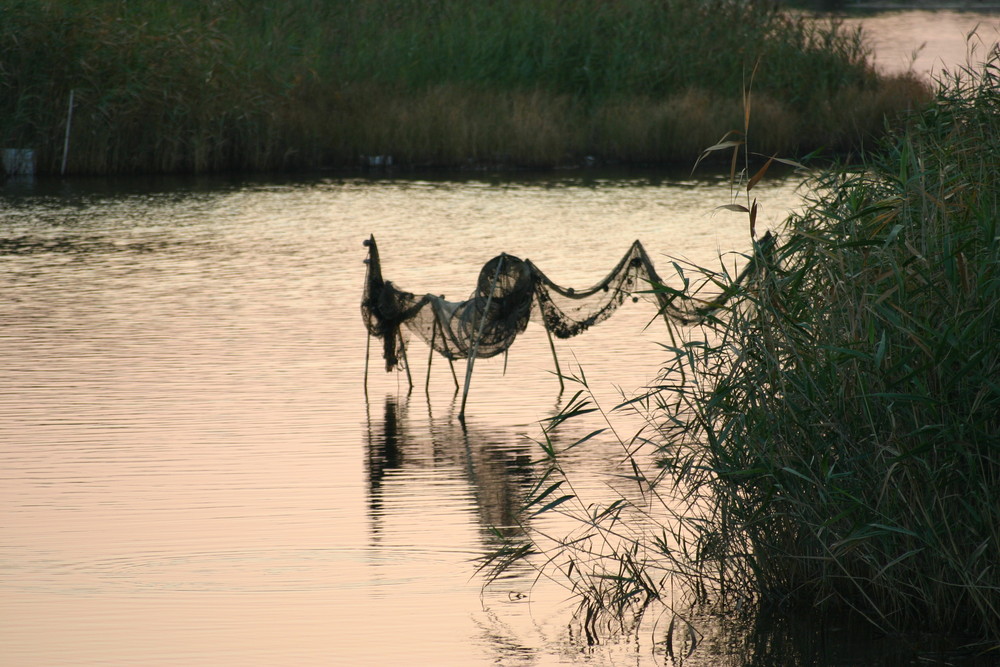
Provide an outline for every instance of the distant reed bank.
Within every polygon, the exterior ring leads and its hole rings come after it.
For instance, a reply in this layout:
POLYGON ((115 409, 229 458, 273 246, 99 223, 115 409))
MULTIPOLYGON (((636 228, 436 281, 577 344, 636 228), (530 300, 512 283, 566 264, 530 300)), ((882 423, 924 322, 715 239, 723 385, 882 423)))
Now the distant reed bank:
POLYGON ((243 0, 77 0, 7 0, 0 9, 0 136, 3 146, 35 148, 39 172, 77 173, 190 172, 358 167, 369 156, 391 156, 397 165, 454 167, 548 167, 594 161, 626 163, 689 162, 732 127, 742 127, 742 95, 754 72, 753 141, 760 151, 800 155, 820 148, 833 153, 854 149, 884 131, 885 119, 928 98, 926 86, 909 76, 888 77, 873 71, 862 34, 786 12, 772 3, 723 0, 511 0, 468 3, 460 0, 287 0, 278 4, 243 0))

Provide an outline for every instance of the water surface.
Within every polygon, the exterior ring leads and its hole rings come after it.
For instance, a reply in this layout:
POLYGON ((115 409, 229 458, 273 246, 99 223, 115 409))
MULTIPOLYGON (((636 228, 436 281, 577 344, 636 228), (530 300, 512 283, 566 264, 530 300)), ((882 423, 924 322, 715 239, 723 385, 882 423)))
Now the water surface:
MULTIPOLYGON (((3 302, 0 311, 0 501, 2 505, 0 654, 6 664, 330 664, 487 664, 520 656, 536 665, 564 663, 566 616, 542 613, 529 576, 483 592, 473 562, 490 547, 489 527, 509 525, 537 457, 538 420, 552 414, 561 401, 544 330, 533 323, 504 360, 479 361, 472 379, 466 429, 456 420, 457 400, 447 364, 437 359, 426 395, 427 347, 414 342, 410 357, 418 388, 410 395, 404 373, 385 374, 377 349, 372 349, 367 401, 363 387, 366 341, 359 310, 366 236, 377 234, 386 276, 407 289, 466 298, 484 261, 503 250, 532 260, 560 284, 585 288, 603 278, 635 239, 641 239, 666 276, 669 255, 718 265, 720 253, 748 246, 745 220, 712 208, 730 200, 730 188, 721 180, 664 180, 649 176, 606 179, 570 175, 533 180, 308 179, 294 182, 155 181, 40 183, 22 194, 9 190, 0 216, 3 302)), ((641 301, 585 335, 558 345, 566 370, 579 363, 608 407, 656 376, 665 328, 651 305, 641 301)), ((571 463, 583 478, 598 487, 616 458, 613 442, 596 442, 571 463)), ((793 182, 778 181, 760 188, 766 219, 776 224, 797 201, 793 182)))
POLYGON ((917 10, 906 8, 871 10, 855 10, 839 15, 847 26, 861 25, 868 36, 875 65, 884 71, 897 72, 910 70, 922 77, 937 79, 946 71, 954 73, 969 64, 977 65, 982 62, 992 46, 1000 39, 1000 10, 987 11, 956 8, 929 10, 917 10))
MULTIPOLYGON (((733 200, 731 188, 722 179, 566 172, 537 178, 486 176, 470 178, 135 179, 7 184, 0 209, 0 658, 4 665, 437 664, 460 665, 663 664, 663 623, 590 647, 575 627, 563 592, 521 573, 483 590, 474 562, 492 546, 489 527, 508 525, 537 466, 539 423, 562 405, 544 330, 532 323, 506 358, 477 362, 463 429, 451 375, 442 359, 433 361, 427 393, 427 348, 414 342, 409 355, 416 387, 410 394, 404 373, 384 374, 376 347, 371 350, 367 398, 364 389, 366 342, 359 310, 367 235, 377 235, 386 276, 405 289, 466 298, 483 263, 501 251, 529 258, 560 284, 586 288, 604 277, 636 238, 642 241, 662 274, 679 287, 670 259, 737 267, 750 239, 744 218, 714 209, 733 200)), ((666 330, 651 305, 640 301, 578 338, 557 344, 564 370, 584 369, 600 404, 608 408, 656 377, 666 330)), ((598 437, 566 461, 581 489, 599 496, 623 457, 616 441, 598 437)), ((774 226, 800 202, 795 180, 766 180, 755 191, 765 207, 758 228, 774 226)), ((686 664, 712 664, 741 652, 717 618, 705 623, 702 647, 686 664)), ((643 425, 625 414, 615 420, 624 434, 643 425)), ((944 34, 936 16, 922 30, 944 34)), ((578 433, 571 427, 556 436, 571 441, 578 433)))

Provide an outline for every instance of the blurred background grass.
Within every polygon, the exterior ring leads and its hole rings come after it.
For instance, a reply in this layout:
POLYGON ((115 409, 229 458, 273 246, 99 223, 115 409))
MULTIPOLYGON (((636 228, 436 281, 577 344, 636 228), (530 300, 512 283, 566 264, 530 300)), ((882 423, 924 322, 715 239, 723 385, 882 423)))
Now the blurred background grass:
POLYGON ((755 66, 754 145, 762 152, 847 151, 881 133, 888 117, 929 98, 927 86, 908 76, 887 76, 873 71, 861 33, 784 11, 774 4, 710 0, 512 0, 470 3, 459 0, 290 0, 280 3, 240 0, 126 2, 122 0, 9 0, 0 9, 0 139, 5 146, 35 148, 40 172, 56 172, 61 165, 70 91, 75 95, 67 171, 74 173, 179 172, 332 168, 358 166, 366 155, 392 155, 397 164, 452 167, 499 166, 551 167, 591 160, 631 163, 690 163, 702 149, 741 123, 741 96, 755 66))

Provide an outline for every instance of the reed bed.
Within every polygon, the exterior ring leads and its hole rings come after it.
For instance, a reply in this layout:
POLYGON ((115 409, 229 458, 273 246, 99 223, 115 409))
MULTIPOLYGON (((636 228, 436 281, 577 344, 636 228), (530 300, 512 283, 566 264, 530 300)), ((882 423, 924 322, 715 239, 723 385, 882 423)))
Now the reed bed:
POLYGON ((555 166, 597 161, 642 163, 690 162, 707 138, 724 132, 743 84, 756 66, 756 91, 769 99, 772 122, 761 122, 761 150, 842 152, 884 130, 885 120, 927 98, 927 87, 912 76, 887 77, 872 70, 862 33, 780 10, 776 4, 712 0, 515 0, 475 3, 452 0, 353 1, 290 0, 276 4, 241 0, 124 2, 120 0, 10 0, 0 10, 0 138, 5 146, 34 147, 42 172, 61 169, 67 124, 71 124, 67 170, 74 173, 217 171, 357 166, 365 155, 392 155, 398 163, 435 166, 555 166), (75 99, 70 123, 70 90, 75 99))
MULTIPOLYGON (((935 104, 915 115, 857 166, 840 166, 815 176, 807 210, 791 218, 776 243, 753 237, 753 187, 766 173, 766 166, 740 180, 742 196, 725 207, 748 216, 752 269, 742 281, 732 271, 676 265, 686 289, 668 291, 680 300, 710 292, 730 295, 699 327, 675 331, 659 386, 617 408, 645 410, 650 422, 645 432, 621 444, 630 490, 609 504, 592 504, 577 496, 555 450, 542 443, 548 467, 526 505, 568 515, 579 529, 566 539, 527 536, 506 542, 487 560, 493 575, 523 561, 560 580, 581 596, 585 625, 597 618, 634 619, 652 604, 666 604, 682 626, 697 608, 833 619, 858 618, 870 629, 906 638, 932 632, 944 645, 995 658, 1000 645, 1000 278, 1000 50, 995 45, 982 65, 943 76, 935 104), (659 471, 648 468, 650 457, 659 460, 659 471)), ((568 405, 558 424, 595 409, 583 395, 568 405)))

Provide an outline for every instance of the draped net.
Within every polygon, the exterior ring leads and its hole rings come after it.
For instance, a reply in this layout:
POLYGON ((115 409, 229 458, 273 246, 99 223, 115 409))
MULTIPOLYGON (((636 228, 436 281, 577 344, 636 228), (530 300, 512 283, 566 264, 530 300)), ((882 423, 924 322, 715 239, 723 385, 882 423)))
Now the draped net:
POLYGON ((386 371, 394 370, 405 356, 403 327, 421 338, 438 353, 450 360, 470 357, 487 358, 506 352, 534 315, 554 335, 560 338, 570 338, 609 318, 627 298, 653 300, 664 317, 686 323, 698 318, 696 310, 680 308, 674 302, 680 293, 665 287, 638 239, 621 260, 603 280, 586 290, 576 290, 556 284, 531 262, 505 253, 493 258, 482 267, 474 290, 466 301, 455 302, 430 294, 418 295, 401 290, 383 278, 377 245, 372 235, 365 243, 369 250, 368 267, 361 310, 369 334, 382 340, 386 371))

